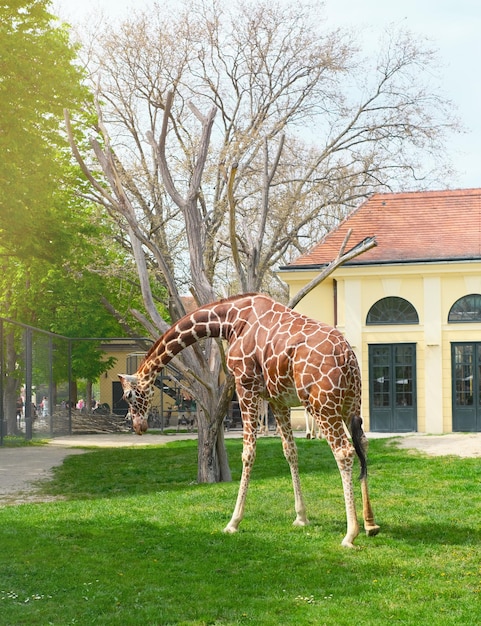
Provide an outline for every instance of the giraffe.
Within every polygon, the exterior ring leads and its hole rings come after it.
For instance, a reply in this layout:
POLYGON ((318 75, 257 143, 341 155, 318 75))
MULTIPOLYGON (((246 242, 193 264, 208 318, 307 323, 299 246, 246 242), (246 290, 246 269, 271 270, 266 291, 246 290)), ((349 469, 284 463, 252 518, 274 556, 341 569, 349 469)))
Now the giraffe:
POLYGON ((352 475, 354 455, 358 456, 361 468, 360 477, 365 531, 369 537, 379 533, 379 526, 375 523, 368 493, 367 476, 367 439, 363 431, 360 413, 361 378, 357 360, 351 347, 337 329, 309 318, 263 295, 254 293, 235 296, 203 306, 181 318, 156 341, 134 375, 119 375, 135 432, 140 435, 147 429, 147 413, 154 391, 154 382, 161 369, 176 355, 186 347, 205 337, 220 338, 228 343, 227 366, 234 376, 243 424, 242 473, 236 502, 232 516, 224 531, 228 533, 236 532, 243 517, 249 481, 256 454, 259 399, 268 399, 280 431, 284 455, 290 467, 293 486, 296 517, 293 524, 301 527, 309 523, 301 490, 297 451, 290 420, 290 407, 301 405, 314 417, 331 449, 341 475, 347 519, 347 530, 342 546, 351 547, 360 532, 354 499, 352 475), (352 436, 352 444, 346 433, 345 425, 352 436))
POLYGON ((322 438, 322 434, 321 430, 319 426, 306 409, 304 409, 304 413, 306 428, 306 439, 311 439, 322 438))
POLYGON ((258 421, 257 434, 267 436, 269 433, 269 409, 267 400, 259 397, 258 417, 258 421))

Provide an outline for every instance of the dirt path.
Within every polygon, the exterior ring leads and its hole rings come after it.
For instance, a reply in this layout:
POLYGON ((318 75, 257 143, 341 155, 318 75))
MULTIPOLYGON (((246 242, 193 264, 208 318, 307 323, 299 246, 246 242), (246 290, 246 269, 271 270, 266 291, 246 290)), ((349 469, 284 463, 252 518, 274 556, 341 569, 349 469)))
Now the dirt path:
POLYGON ((57 448, 50 446, 39 446, 37 447, 0 448, 0 506, 8 504, 16 504, 33 501, 46 501, 50 498, 39 495, 36 483, 49 478, 54 467, 62 464, 66 456, 85 453, 84 450, 69 448, 57 448))

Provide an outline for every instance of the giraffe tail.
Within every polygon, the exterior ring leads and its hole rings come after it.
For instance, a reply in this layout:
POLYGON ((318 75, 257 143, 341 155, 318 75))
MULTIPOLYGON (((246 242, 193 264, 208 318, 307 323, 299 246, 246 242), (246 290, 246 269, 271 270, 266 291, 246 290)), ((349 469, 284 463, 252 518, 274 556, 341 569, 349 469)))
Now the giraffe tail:
POLYGON ((367 460, 365 446, 363 445, 365 438, 364 432, 362 428, 362 418, 359 416, 353 416, 351 420, 351 429, 352 442, 360 463, 361 470, 359 478, 361 481, 367 477, 367 460))

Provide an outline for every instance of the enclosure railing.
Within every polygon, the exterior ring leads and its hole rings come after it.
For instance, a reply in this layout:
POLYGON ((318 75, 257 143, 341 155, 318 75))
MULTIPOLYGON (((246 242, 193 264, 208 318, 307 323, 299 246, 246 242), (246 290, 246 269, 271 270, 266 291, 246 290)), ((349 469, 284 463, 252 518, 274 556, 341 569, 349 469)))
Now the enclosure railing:
POLYGON ((13 432, 31 441, 34 435, 45 436, 53 436, 57 434, 72 434, 72 414, 75 410, 72 404, 72 360, 73 348, 77 348, 76 343, 95 342, 100 346, 117 342, 130 343, 136 351, 144 350, 152 344, 152 338, 138 337, 72 338, 50 332, 4 317, 0 317, 0 445, 3 445, 5 436, 13 432), (59 381, 64 386, 61 410, 56 404, 59 381))

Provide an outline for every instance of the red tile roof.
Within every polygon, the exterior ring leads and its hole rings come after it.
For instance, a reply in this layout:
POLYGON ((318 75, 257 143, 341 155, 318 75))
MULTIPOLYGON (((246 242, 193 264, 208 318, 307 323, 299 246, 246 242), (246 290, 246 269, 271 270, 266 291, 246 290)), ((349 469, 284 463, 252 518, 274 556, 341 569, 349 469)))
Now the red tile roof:
POLYGON ((481 189, 467 189, 465 190, 413 192, 401 193, 379 193, 374 195, 345 218, 338 228, 328 234, 315 246, 284 269, 306 266, 327 264, 336 258, 348 229, 353 229, 346 251, 350 249, 366 237, 375 236, 378 245, 352 260, 349 264, 354 264, 475 259, 481 259, 481 189))

